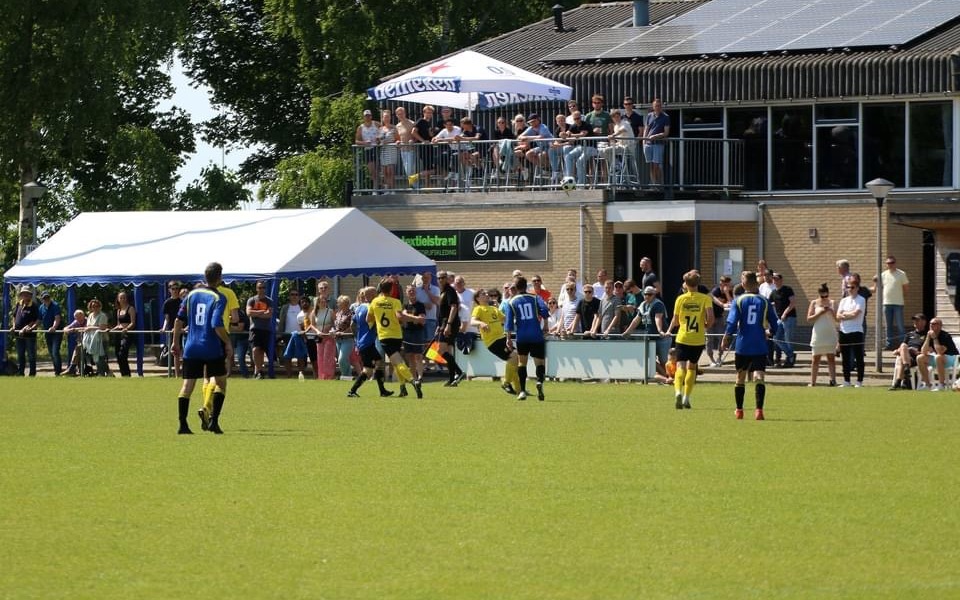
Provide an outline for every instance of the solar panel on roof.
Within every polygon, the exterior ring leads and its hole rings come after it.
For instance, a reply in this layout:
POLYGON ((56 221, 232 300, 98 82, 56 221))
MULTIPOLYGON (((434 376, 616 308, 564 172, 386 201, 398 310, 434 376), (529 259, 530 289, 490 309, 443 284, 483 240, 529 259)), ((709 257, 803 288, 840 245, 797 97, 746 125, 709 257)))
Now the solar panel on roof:
POLYGON ((902 0, 713 0, 660 26, 612 28, 595 33, 547 56, 543 60, 561 61, 731 53, 745 53, 787 50, 791 51, 872 46, 904 45, 937 27, 960 17, 960 0, 919 0, 913 3, 902 0))

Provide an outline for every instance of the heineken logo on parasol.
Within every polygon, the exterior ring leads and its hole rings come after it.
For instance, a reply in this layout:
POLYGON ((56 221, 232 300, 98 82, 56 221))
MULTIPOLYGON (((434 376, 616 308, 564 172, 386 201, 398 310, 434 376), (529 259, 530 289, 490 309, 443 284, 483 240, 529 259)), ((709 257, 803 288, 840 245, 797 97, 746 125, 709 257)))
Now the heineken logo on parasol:
POLYGON ((460 92, 461 81, 459 77, 434 77, 424 76, 393 82, 389 82, 368 90, 369 95, 376 100, 384 100, 420 92, 451 92, 456 93, 460 92))
MULTIPOLYGON (((505 92, 490 92, 486 93, 480 93, 478 106, 482 109, 487 109, 510 105, 530 102, 549 101, 553 101, 558 98, 554 97, 541 95, 524 94, 505 92)), ((559 96, 559 89, 557 91, 559 96)))

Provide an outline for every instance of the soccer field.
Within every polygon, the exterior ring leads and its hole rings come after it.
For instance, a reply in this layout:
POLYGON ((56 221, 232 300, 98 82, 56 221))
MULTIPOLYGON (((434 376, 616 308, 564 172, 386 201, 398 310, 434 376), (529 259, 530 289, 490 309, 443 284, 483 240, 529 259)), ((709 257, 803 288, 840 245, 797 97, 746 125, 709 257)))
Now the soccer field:
POLYGON ((448 599, 831 598, 960 598, 960 441, 960 394, 769 386, 765 422, 733 420, 732 384, 699 384, 690 411, 674 410, 671 387, 548 382, 546 402, 513 400, 491 382, 466 382, 454 390, 433 382, 424 385, 425 399, 380 399, 372 382, 361 389, 362 399, 346 399, 349 382, 231 380, 222 421, 223 437, 201 432, 196 415, 199 389, 190 407, 194 436, 176 436, 178 381, 164 379, 3 379, 0 406, 0 598, 171 598, 448 599))

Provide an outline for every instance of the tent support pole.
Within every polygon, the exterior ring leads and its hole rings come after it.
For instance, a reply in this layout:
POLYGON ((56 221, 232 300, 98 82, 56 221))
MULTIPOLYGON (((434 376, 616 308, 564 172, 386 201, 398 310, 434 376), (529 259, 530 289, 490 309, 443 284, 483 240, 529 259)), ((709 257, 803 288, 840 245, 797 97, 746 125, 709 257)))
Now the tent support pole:
MULTIPOLYGON (((5 331, 9 330, 7 319, 10 314, 11 310, 10 294, 11 292, 9 283, 5 281, 2 287, 3 296, 2 305, 2 320, 0 320, 0 330, 5 331)), ((7 373, 7 335, 0 335, 0 373, 7 373)))
POLYGON ((276 339, 276 330, 278 311, 278 303, 280 284, 280 278, 275 276, 271 282, 269 295, 273 301, 272 314, 270 321, 270 341, 267 354, 268 366, 268 375, 271 379, 275 377, 276 339))
MULTIPOLYGON (((77 303, 76 294, 77 296, 77 286, 75 285, 67 285, 66 289, 65 312, 62 313, 62 319, 68 324, 73 321, 73 314, 76 309, 77 303)), ((72 360, 73 354, 76 344, 76 336, 71 335, 67 337, 67 350, 68 364, 72 360)))
POLYGON ((143 285, 135 285, 133 294, 134 296, 134 304, 136 312, 136 322, 133 326, 142 333, 137 333, 137 356, 136 363, 138 376, 143 377, 144 334, 141 332, 145 329, 145 323, 143 307, 143 285))

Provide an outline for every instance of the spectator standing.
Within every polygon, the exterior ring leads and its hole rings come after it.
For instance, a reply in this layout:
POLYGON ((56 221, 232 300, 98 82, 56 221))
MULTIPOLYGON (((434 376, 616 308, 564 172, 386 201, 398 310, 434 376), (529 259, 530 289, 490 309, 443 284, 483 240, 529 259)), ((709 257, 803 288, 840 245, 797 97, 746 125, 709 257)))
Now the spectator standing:
POLYGON ((330 306, 328 300, 325 296, 317 296, 313 313, 315 326, 318 332, 316 346, 317 346, 316 365, 317 371, 316 375, 318 379, 329 380, 334 378, 337 351, 333 333, 335 318, 334 310, 330 306))
POLYGON ((579 301, 577 307, 576 316, 572 325, 568 333, 572 335, 579 330, 583 332, 583 337, 592 337, 599 327, 599 322, 600 300, 595 297, 593 286, 585 285, 583 291, 583 296, 579 301))
POLYGON ((613 335, 619 335, 621 331, 620 321, 621 313, 620 308, 622 304, 621 299, 615 294, 615 285, 613 281, 608 279, 604 285, 604 295, 600 302, 599 320, 595 321, 599 326, 599 330, 594 332, 606 337, 613 335))
POLYGON ((40 314, 38 305, 34 300, 34 293, 32 287, 24 284, 19 290, 18 301, 14 311, 14 326, 13 331, 16 335, 17 367, 17 375, 22 377, 27 373, 32 377, 36 376, 36 330, 40 324, 40 314))
MULTIPOLYGON (((170 281, 167 285, 169 295, 168 299, 164 302, 162 309, 164 320, 161 330, 168 333, 168 337, 165 341, 168 351, 173 345, 173 331, 175 322, 182 302, 181 292, 181 287, 177 281, 170 281)), ((181 361, 180 357, 168 352, 168 356, 173 358, 174 373, 176 377, 180 378, 181 361)))
MULTIPOLYGON (((288 303, 284 305, 279 309, 278 329, 278 348, 285 349, 289 344, 291 337, 297 334, 301 331, 301 327, 298 317, 301 310, 300 305, 300 295, 299 291, 295 289, 291 289, 288 293, 288 303)), ((293 377, 292 364, 292 358, 286 357, 282 349, 281 351, 284 355, 283 362, 287 377, 293 377)), ((303 365, 299 364, 299 371, 303 372, 303 365)))
POLYGON ((634 137, 641 138, 645 125, 645 121, 644 117, 634 110, 635 102, 631 96, 626 96, 623 100, 623 119, 628 122, 629 122, 633 130, 634 137))
POLYGON ((842 357, 843 382, 840 387, 849 387, 851 383, 851 373, 855 367, 857 374, 857 380, 853 387, 861 387, 863 381, 865 368, 864 357, 864 320, 866 300, 858 294, 859 286, 854 278, 848 276, 846 288, 848 295, 841 300, 837 308, 837 316, 840 328, 839 341, 842 357))
POLYGON ((883 309, 886 332, 886 350, 892 350, 898 348, 903 339, 905 328, 904 323, 904 313, 905 297, 908 290, 909 280, 905 272, 896 266, 896 258, 892 255, 887 257, 885 263, 887 268, 881 275, 883 309))
POLYGON ((116 334, 114 341, 114 349, 118 367, 121 377, 131 377, 131 372, 128 358, 129 356, 129 337, 127 332, 136 325, 136 309, 129 304, 127 296, 125 292, 121 292, 117 294, 116 319, 116 324, 113 329, 116 334))
POLYGON ((818 299, 811 301, 807 314, 807 321, 813 324, 810 343, 812 356, 811 376, 809 386, 812 387, 816 385, 821 358, 825 358, 827 362, 830 386, 836 386, 836 368, 835 353, 838 341, 836 307, 834 302, 829 296, 829 289, 825 281, 818 289, 818 299))
POLYGON ((657 275, 653 270, 652 261, 649 257, 643 257, 640 262, 640 267, 642 274, 640 285, 641 288, 645 289, 652 286, 656 289, 657 297, 661 297, 662 292, 660 280, 657 275))
POLYGON ((726 327, 726 323, 724 319, 724 312, 733 300, 732 280, 730 276, 725 275, 720 278, 718 285, 709 292, 713 303, 712 308, 714 315, 714 325, 708 330, 709 336, 707 342, 708 359, 713 367, 720 367, 723 353, 719 351, 722 336, 726 327), (715 358, 714 350, 718 350, 715 358))
POLYGON ((625 330, 623 335, 628 335, 636 329, 647 336, 647 342, 653 341, 655 345, 655 351, 658 361, 658 371, 664 368, 668 361, 670 348, 672 341, 668 334, 666 316, 666 305, 657 297, 656 288, 649 286, 643 290, 643 301, 639 304, 636 315, 625 330))
MULTIPOLYGON (((88 302, 88 313, 82 342, 84 351, 91 361, 95 363, 97 368, 96 375, 101 376, 110 376, 107 360, 105 337, 109 327, 109 318, 102 311, 102 303, 95 297, 88 302)), ((175 347, 179 336, 174 333, 174 345, 171 349, 175 347)))
POLYGON ((601 268, 597 274, 597 281, 592 284, 594 292, 594 297, 600 300, 604 299, 606 287, 605 285, 609 278, 606 269, 601 268))
POLYGON ((380 125, 373 118, 373 114, 371 110, 364 110, 362 123, 357 127, 355 135, 355 144, 363 147, 363 159, 367 167, 368 172, 372 182, 371 189, 377 190, 379 186, 379 170, 377 156, 377 146, 380 134, 380 125))
POLYGON ((647 115, 644 122, 644 129, 642 133, 644 157, 649 166, 651 185, 663 185, 663 171, 662 166, 664 162, 666 139, 670 135, 671 123, 670 115, 663 111, 661 98, 653 98, 651 105, 651 110, 647 115))
POLYGON ((61 375, 62 371, 61 345, 63 334, 61 330, 62 322, 62 315, 60 305, 52 299, 49 291, 44 291, 41 295, 41 303, 38 308, 39 312, 40 326, 44 330, 45 343, 53 365, 55 376, 61 375))
POLYGON ((542 281, 542 277, 539 275, 534 275, 531 280, 534 293, 544 300, 545 302, 549 300, 552 296, 550 291, 543 287, 542 281))
POLYGON ((266 295, 266 282, 262 280, 256 283, 256 294, 246 301, 246 312, 250 320, 250 332, 249 339, 253 349, 253 378, 258 379, 265 379, 264 370, 264 358, 269 355, 271 336, 271 322, 274 310, 274 304, 272 299, 266 295))
MULTIPOLYGON (((795 295, 792 287, 783 283, 782 273, 774 273, 773 278, 776 288, 770 298, 776 309, 779 320, 779 325, 776 331, 775 340, 777 345, 786 357, 785 362, 781 364, 783 368, 791 368, 795 365, 796 355, 793 343, 794 333, 796 329, 796 316, 795 295)), ((781 366, 779 360, 774 366, 781 366)))
MULTIPOLYGON (((353 335, 353 321, 354 313, 351 308, 349 296, 342 295, 337 298, 336 311, 334 318, 333 334, 336 345, 337 355, 337 362, 341 379, 352 380, 351 365, 351 356, 355 347, 355 339, 353 335)), ((363 366, 357 365, 352 365, 357 367, 358 374, 363 366)))

